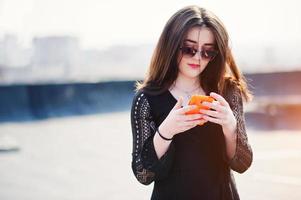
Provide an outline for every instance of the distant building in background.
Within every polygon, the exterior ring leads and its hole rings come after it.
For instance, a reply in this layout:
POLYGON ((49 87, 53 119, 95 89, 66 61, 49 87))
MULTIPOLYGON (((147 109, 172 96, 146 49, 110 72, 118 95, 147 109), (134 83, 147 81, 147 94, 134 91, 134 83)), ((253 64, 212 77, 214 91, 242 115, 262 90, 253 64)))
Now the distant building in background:
MULTIPOLYGON (((7 34, 0 41, 0 84, 31 83, 75 82, 92 82, 108 80, 135 80, 143 78, 148 68, 155 45, 151 44, 115 45, 103 50, 95 49, 81 49, 79 38, 70 36, 58 36, 36 37, 32 40, 32 46, 28 48, 22 47, 18 41, 17 35, 7 34)), ((288 71, 301 70, 301 55, 298 53, 300 44, 264 44, 260 45, 250 44, 241 44, 232 49, 238 65, 243 73, 256 73, 276 71, 288 71)))
POLYGON ((31 58, 31 52, 27 49, 23 49, 19 44, 17 36, 16 36, 12 34, 6 34, 3 39, 0 43, 0 66, 3 66, 17 68, 23 67, 27 65, 29 65, 31 58))
POLYGON ((37 37, 33 39, 33 52, 32 67, 36 69, 39 68, 46 70, 52 71, 61 72, 61 76, 65 77, 67 78, 71 72, 72 68, 76 67, 79 63, 80 51, 79 42, 76 37, 64 36, 53 36, 51 37, 37 37))

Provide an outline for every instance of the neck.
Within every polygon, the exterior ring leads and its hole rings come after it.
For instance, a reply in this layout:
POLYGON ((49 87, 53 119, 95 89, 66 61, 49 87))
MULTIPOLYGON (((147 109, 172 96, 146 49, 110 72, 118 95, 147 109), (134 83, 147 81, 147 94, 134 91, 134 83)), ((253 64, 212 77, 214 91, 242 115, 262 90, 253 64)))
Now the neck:
POLYGON ((199 87, 200 87, 200 82, 198 77, 194 78, 195 79, 188 78, 179 74, 174 84, 175 84, 176 87, 184 91, 188 92, 193 90, 199 87))

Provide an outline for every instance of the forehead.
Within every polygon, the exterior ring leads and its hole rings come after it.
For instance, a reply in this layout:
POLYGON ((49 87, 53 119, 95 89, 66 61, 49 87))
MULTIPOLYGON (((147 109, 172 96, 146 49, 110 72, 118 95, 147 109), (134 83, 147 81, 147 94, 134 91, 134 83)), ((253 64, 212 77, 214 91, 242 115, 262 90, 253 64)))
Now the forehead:
POLYGON ((195 44, 199 46, 208 45, 214 45, 215 41, 215 40, 214 36, 212 32, 209 28, 205 27, 192 27, 187 33, 186 37, 184 38, 184 42, 190 44, 195 44))

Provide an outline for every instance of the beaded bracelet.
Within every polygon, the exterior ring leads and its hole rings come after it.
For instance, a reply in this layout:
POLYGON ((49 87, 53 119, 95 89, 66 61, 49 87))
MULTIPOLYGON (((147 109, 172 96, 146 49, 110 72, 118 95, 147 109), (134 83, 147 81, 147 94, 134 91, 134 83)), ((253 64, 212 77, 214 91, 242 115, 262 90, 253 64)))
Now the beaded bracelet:
POLYGON ((173 138, 174 137, 170 138, 167 138, 162 135, 159 131, 159 127, 157 130, 157 131, 160 137, 165 140, 168 141, 172 140, 173 138))

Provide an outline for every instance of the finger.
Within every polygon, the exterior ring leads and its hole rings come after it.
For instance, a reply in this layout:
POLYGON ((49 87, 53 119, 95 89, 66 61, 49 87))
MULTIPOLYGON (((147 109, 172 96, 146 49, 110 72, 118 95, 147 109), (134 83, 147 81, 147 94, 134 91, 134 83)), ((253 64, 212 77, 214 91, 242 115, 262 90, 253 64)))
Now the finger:
POLYGON ((228 102, 224 99, 225 98, 220 95, 216 93, 212 92, 211 91, 210 96, 217 100, 220 104, 225 106, 229 106, 228 102))
POLYGON ((184 122, 184 127, 188 128, 189 127, 193 127, 201 123, 204 123, 208 121, 209 120, 202 119, 200 120, 188 121, 184 122))
POLYGON ((180 114, 184 114, 189 111, 197 108, 197 106, 195 105, 186 105, 188 106, 183 106, 185 107, 181 108, 178 110, 180 114))
POLYGON ((200 113, 202 113, 208 115, 212 117, 219 118, 223 118, 223 113, 217 111, 211 110, 200 109, 200 113))
POLYGON ((192 124, 187 124, 189 125, 184 126, 186 130, 190 129, 197 126, 198 125, 202 125, 206 123, 207 122, 209 121, 207 120, 201 119, 203 120, 198 120, 198 121, 192 124))
POLYGON ((183 103, 183 98, 184 97, 180 96, 177 102, 173 108, 172 110, 176 110, 181 108, 183 103))
POLYGON ((203 119, 204 117, 204 119, 209 121, 215 123, 222 125, 223 125, 223 121, 220 119, 211 117, 207 115, 204 115, 203 119))
POLYGON ((217 111, 223 112, 225 110, 224 107, 225 106, 223 106, 217 101, 211 102, 213 103, 207 102, 206 101, 201 104, 217 111))
POLYGON ((188 121, 200 119, 203 117, 203 114, 191 114, 189 115, 183 115, 183 121, 188 121))

